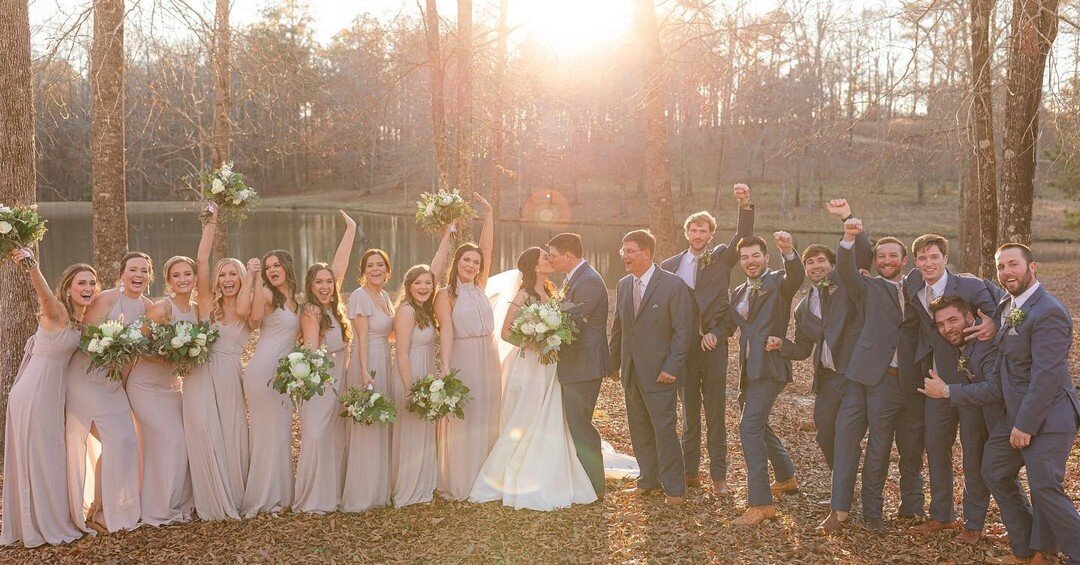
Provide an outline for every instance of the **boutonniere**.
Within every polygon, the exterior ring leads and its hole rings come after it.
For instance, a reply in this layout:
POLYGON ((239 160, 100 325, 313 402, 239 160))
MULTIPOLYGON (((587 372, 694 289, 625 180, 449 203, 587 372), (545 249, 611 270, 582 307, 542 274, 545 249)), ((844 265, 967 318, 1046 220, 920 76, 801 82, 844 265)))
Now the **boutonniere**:
POLYGON ((751 294, 760 293, 763 285, 763 281, 759 278, 753 281, 749 286, 749 291, 751 294))
POLYGON ((711 253, 710 254, 707 249, 700 254, 697 259, 698 268, 703 268, 707 266, 712 262, 712 258, 711 253))
POLYGON ((1006 325, 1015 329, 1025 320, 1027 313, 1023 310, 1019 308, 1014 308, 1006 317, 1006 325))
POLYGON ((972 381, 972 375, 968 369, 968 366, 970 362, 970 355, 968 356, 961 355, 958 359, 957 368, 958 373, 963 376, 969 381, 972 381))

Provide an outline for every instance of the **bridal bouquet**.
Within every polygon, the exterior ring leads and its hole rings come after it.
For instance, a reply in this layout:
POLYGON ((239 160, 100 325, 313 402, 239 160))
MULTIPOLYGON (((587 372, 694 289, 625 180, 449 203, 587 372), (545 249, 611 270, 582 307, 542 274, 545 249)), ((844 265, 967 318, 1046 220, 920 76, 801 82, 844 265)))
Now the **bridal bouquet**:
POLYGON ((440 234, 445 227, 452 223, 456 223, 458 227, 464 229, 470 226, 474 215, 473 211, 458 191, 439 191, 435 193, 423 193, 417 203, 416 222, 419 227, 436 235, 440 234))
POLYGON ((465 419, 463 405, 471 400, 469 387, 465 386, 458 377, 459 369, 454 369, 441 378, 433 374, 429 374, 418 381, 411 388, 408 410, 418 414, 427 420, 434 421, 451 414, 459 419, 465 419))
MULTIPOLYGON (((233 162, 226 162, 218 169, 206 169, 198 173, 202 196, 207 200, 216 203, 223 220, 243 220, 254 206, 259 203, 260 198, 255 190, 244 183, 243 175, 232 170, 233 162)), ((204 222, 209 220, 209 213, 205 212, 200 216, 204 222)))
POLYGON ((510 326, 510 342, 521 345, 521 352, 523 356, 526 350, 533 350, 539 353, 541 363, 547 365, 557 362, 560 346, 575 342, 580 331, 568 312, 574 305, 564 302, 562 297, 556 296, 544 302, 532 302, 521 308, 510 326))
POLYGON ((296 404, 300 404, 316 395, 323 395, 328 385, 333 382, 330 371, 334 366, 333 361, 329 358, 325 348, 311 350, 298 345, 292 352, 280 358, 276 373, 269 385, 279 393, 288 395, 296 404))
MULTIPOLYGON (((47 230, 46 221, 42 219, 38 213, 36 205, 10 207, 0 204, 0 255, 7 258, 14 249, 33 246, 42 239, 47 230)), ((26 264, 27 268, 34 266, 37 262, 33 259, 27 259, 26 264)))
POLYGON ((212 347, 220 333, 207 321, 194 323, 186 321, 179 321, 169 324, 150 324, 150 350, 154 355, 175 366, 174 375, 181 378, 186 378, 195 366, 206 362, 209 358, 212 347))
MULTIPOLYGON (((391 399, 374 390, 372 384, 363 389, 354 387, 349 388, 339 399, 344 409, 339 416, 348 418, 360 424, 368 426, 377 423, 383 426, 396 421, 396 407, 391 399)), ((374 379, 374 370, 369 373, 374 379)))
POLYGON ((107 379, 119 382, 122 378, 122 368, 134 362, 148 350, 149 341, 142 333, 142 319, 138 320, 133 324, 125 326, 122 317, 117 321, 110 320, 95 326, 88 326, 81 337, 80 348, 90 359, 89 370, 107 369, 107 379))

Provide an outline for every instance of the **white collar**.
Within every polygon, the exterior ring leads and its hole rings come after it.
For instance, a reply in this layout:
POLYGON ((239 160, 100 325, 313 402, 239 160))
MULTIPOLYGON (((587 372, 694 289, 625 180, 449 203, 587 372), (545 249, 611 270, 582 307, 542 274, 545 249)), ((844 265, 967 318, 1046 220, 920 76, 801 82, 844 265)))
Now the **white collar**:
POLYGON ((576 266, 567 273, 566 280, 568 282, 570 281, 575 273, 581 266, 585 264, 585 259, 580 259, 576 266))
POLYGON ((1018 296, 1012 298, 1012 307, 1017 309, 1021 308, 1040 286, 1040 282, 1036 280, 1025 292, 1018 296))
POLYGON ((640 278, 634 277, 637 280, 641 282, 643 286, 647 288, 650 281, 655 272, 656 268, 655 262, 650 267, 640 278))
POLYGON ((945 293, 949 275, 947 269, 942 276, 937 282, 931 285, 925 285, 923 291, 925 296, 927 289, 932 288, 934 292, 934 297, 940 297, 945 293))

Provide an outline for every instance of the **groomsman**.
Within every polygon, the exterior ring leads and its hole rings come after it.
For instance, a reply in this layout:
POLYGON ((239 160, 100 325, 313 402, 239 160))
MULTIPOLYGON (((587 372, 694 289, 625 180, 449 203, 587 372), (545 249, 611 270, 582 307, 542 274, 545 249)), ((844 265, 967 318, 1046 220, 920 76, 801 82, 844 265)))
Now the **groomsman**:
POLYGON ((703 211, 689 216, 684 223, 685 236, 689 244, 688 249, 662 262, 663 269, 679 276, 690 288, 693 310, 692 328, 693 342, 689 352, 687 378, 682 389, 684 427, 682 441, 687 486, 700 486, 699 470, 701 450, 701 414, 704 406, 707 436, 706 444, 710 460, 710 475, 716 495, 727 495, 727 438, 725 418, 728 353, 727 338, 732 334, 728 297, 730 274, 737 260, 735 245, 740 239, 752 235, 754 226, 754 208, 750 201, 750 188, 743 183, 734 186, 734 194, 739 204, 737 230, 730 243, 717 245, 710 250, 708 246, 716 230, 716 221, 710 213, 703 211))
MULTIPOLYGON (((961 445, 963 452, 965 529, 953 539, 961 543, 974 544, 983 538, 983 528, 991 494, 983 479, 981 471, 985 443, 989 433, 1004 418, 1005 406, 1001 399, 997 373, 998 352, 993 340, 969 340, 970 330, 978 327, 971 305, 960 295, 945 295, 935 298, 929 305, 938 333, 958 353, 955 368, 960 377, 959 381, 948 384, 939 378, 939 372, 931 368, 920 392, 928 396, 928 401, 935 400, 946 403, 959 412, 961 445), (986 391, 987 406, 975 406, 969 400, 978 391, 986 391), (968 392, 959 392, 950 400, 945 391, 950 385, 968 392), (989 383, 976 389, 965 386, 970 383, 989 383), (995 392, 986 387, 997 388, 995 392)), ((993 325, 992 319, 984 318, 981 323, 993 325)))
MULTIPOLYGON (((853 320, 859 333, 847 366, 847 376, 859 382, 865 401, 869 438, 862 472, 862 500, 864 525, 877 532, 883 529, 883 493, 894 435, 900 457, 901 517, 912 519, 923 514, 924 496, 922 490, 922 414, 915 410, 918 384, 910 360, 913 354, 901 339, 901 331, 914 331, 915 319, 902 291, 902 272, 908 261, 907 247, 895 237, 882 237, 874 245, 874 261, 879 277, 859 274, 853 250, 857 238, 863 230, 862 221, 853 217, 845 222, 843 239, 838 250, 838 272, 855 312, 853 320)), ((863 436, 845 428, 837 428, 836 451, 853 449, 863 436)))
POLYGON ((1008 532, 1012 554, 996 559, 994 563, 1025 563, 1048 562, 1045 554, 1054 555, 1060 550, 1067 554, 1069 563, 1080 563, 1080 515, 1064 488, 1065 465, 1077 434, 1080 406, 1069 370, 1069 352, 1072 342, 1072 320, 1063 304, 1037 281, 1037 266, 1030 248, 1022 244, 1006 243, 996 253, 998 281, 1008 294, 1000 301, 994 317, 1000 326, 994 340, 998 350, 997 379, 974 385, 956 386, 927 379, 925 388, 929 396, 939 395, 958 405, 986 405, 1004 399, 1006 415, 989 433, 982 464, 982 474, 999 507, 1008 532), (1030 507, 1016 481, 1021 467, 1026 467, 1031 500, 1030 507))
POLYGON ((632 446, 640 468, 635 494, 644 495, 664 490, 666 504, 677 505, 682 503, 686 489, 683 456, 676 429, 678 389, 686 374, 687 355, 693 339, 692 327, 684 322, 694 316, 689 289, 679 277, 661 269, 653 261, 655 238, 646 230, 635 230, 624 236, 620 253, 629 274, 618 281, 615 314, 610 343, 611 358, 621 374, 632 446))
POLYGON ((773 502, 773 494, 796 493, 798 489, 794 466, 786 449, 767 422, 778 395, 792 379, 790 361, 781 357, 778 351, 766 351, 768 337, 785 334, 790 319, 792 299, 804 281, 805 275, 789 233, 781 231, 773 235, 784 261, 784 270, 774 271, 768 267, 769 257, 765 240, 759 237, 742 238, 737 244, 740 264, 747 277, 746 281, 732 292, 731 301, 734 305, 732 318, 740 329, 740 404, 742 408, 740 427, 740 440, 746 465, 748 485, 748 507, 746 512, 733 523, 737 526, 750 526, 775 518, 778 514, 773 502), (773 466, 775 482, 769 486, 769 463, 773 466))
MULTIPOLYGON (((938 234, 926 234, 917 238, 912 245, 916 268, 906 276, 904 285, 907 302, 917 312, 918 330, 913 336, 914 368, 920 378, 932 369, 947 383, 960 383, 965 381, 958 367, 959 351, 939 333, 929 305, 938 297, 946 295, 959 296, 989 322, 1001 294, 1000 290, 990 291, 993 286, 976 277, 958 276, 947 269, 948 257, 948 240, 938 234)), ((924 430, 924 445, 927 456, 931 492, 928 521, 912 528, 910 533, 923 534, 955 528, 952 454, 959 424, 966 480, 964 492, 965 530, 956 540, 970 543, 981 538, 983 520, 977 517, 986 486, 970 487, 974 482, 982 482, 977 470, 981 462, 981 448, 967 449, 973 440, 982 443, 985 439, 985 424, 978 410, 960 412, 945 400, 918 397, 914 402, 923 402, 924 430), (969 457, 969 452, 979 452, 973 459, 969 457), (977 516, 968 516, 969 510, 977 516)), ((992 340, 995 329, 993 322, 964 328, 972 339, 992 340)))

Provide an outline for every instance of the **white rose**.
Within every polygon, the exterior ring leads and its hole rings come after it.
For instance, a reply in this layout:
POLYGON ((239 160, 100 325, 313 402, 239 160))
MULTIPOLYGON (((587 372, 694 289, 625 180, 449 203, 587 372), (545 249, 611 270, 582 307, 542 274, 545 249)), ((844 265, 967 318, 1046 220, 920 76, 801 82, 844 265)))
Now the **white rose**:
POLYGON ((0 221, 0 234, 7 234, 12 231, 13 227, 9 222, 4 221, 0 221))
POLYGON ((560 325, 561 321, 559 314, 556 312, 551 312, 544 315, 543 319, 546 325, 552 329, 556 329, 560 325))
POLYGON ((87 344, 87 350, 91 353, 100 353, 102 349, 100 344, 100 340, 98 338, 94 338, 87 344))
POLYGON ((547 345, 551 347, 556 348, 560 346, 563 340, 557 335, 553 334, 547 338, 547 345))
POLYGON ((312 361, 312 365, 317 368, 321 368, 324 364, 324 360, 320 357, 315 357, 312 361))
POLYGON ((225 184, 219 179, 215 178, 212 182, 211 190, 212 194, 219 194, 225 190, 225 184))
POLYGON ((291 365, 290 370, 291 376, 301 379, 308 377, 311 373, 311 366, 305 361, 300 361, 291 365))
POLYGON ((436 391, 431 394, 430 399, 432 403, 437 405, 443 403, 446 399, 445 395, 440 391, 436 391))
POLYGON ((188 352, 188 355, 193 358, 197 357, 201 354, 202 350, 200 347, 196 346, 191 348, 190 348, 188 352))
POLYGON ((443 390, 444 386, 444 382, 440 379, 435 379, 431 384, 429 388, 430 393, 434 393, 443 390))
POLYGON ((179 336, 174 336, 170 341, 171 346, 175 349, 181 348, 184 344, 183 339, 179 336))
POLYGON ((134 327, 128 330, 125 337, 127 341, 132 342, 140 341, 143 337, 139 328, 134 327))
POLYGON ((426 216, 430 216, 434 214, 434 202, 430 201, 429 201, 425 207, 424 210, 424 215, 426 216))
POLYGON ((311 373, 307 378, 308 382, 312 384, 319 384, 320 382, 320 378, 318 374, 316 373, 311 373))
POLYGON ((205 333, 201 333, 197 335, 195 339, 196 343, 200 346, 206 346, 207 336, 205 333))
POLYGON ((448 194, 444 194, 444 195, 440 197, 440 205, 447 206, 453 203, 454 200, 452 195, 448 194))
POLYGON ((11 208, 7 206, 0 206, 0 214, 7 214, 12 212, 11 208))
POLYGON ((292 362, 295 362, 304 359, 304 353, 300 352, 294 352, 287 355, 288 359, 292 362))
POLYGON ((377 400, 381 398, 381 394, 376 392, 374 392, 371 396, 369 402, 369 403, 374 404, 377 400))
POLYGON ((535 335, 537 333, 537 329, 535 325, 527 322, 522 325, 521 330, 524 335, 529 336, 535 335))
POLYGON ((106 336, 101 338, 99 342, 100 346, 99 352, 103 351, 109 347, 114 341, 112 337, 106 336))
POLYGON ((250 195, 250 191, 248 189, 244 189, 240 191, 239 190, 238 196, 241 200, 246 201, 249 199, 250 195))

